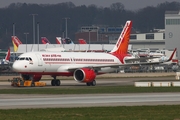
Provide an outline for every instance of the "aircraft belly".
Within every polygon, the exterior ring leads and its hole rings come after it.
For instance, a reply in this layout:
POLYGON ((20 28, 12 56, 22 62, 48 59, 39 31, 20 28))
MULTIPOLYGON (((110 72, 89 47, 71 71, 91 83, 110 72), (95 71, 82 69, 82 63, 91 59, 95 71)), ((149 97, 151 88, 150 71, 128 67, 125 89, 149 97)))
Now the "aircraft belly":
POLYGON ((52 72, 57 71, 57 70, 60 66, 61 65, 53 64, 47 64, 45 65, 44 66, 44 72, 52 72))

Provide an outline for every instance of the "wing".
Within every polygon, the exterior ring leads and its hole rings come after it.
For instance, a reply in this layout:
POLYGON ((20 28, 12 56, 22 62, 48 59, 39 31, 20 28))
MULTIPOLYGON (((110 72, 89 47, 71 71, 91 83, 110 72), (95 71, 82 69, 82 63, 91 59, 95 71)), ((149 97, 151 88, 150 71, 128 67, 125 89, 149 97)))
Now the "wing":
POLYGON ((140 61, 152 59, 159 58, 161 57, 141 57, 139 58, 131 58, 125 59, 125 62, 129 62, 140 61))
POLYGON ((80 65, 76 66, 77 65, 73 66, 70 66, 66 69, 69 71, 73 71, 77 69, 84 68, 92 68, 96 70, 98 70, 105 67, 117 67, 118 68, 120 66, 125 66, 140 65, 149 65, 160 64, 171 61, 176 51, 176 48, 175 48, 169 59, 165 61, 153 62, 147 62, 133 63, 119 64, 115 64, 111 65, 113 64, 105 65, 98 65, 100 64, 92 65, 88 65, 78 66, 80 65))

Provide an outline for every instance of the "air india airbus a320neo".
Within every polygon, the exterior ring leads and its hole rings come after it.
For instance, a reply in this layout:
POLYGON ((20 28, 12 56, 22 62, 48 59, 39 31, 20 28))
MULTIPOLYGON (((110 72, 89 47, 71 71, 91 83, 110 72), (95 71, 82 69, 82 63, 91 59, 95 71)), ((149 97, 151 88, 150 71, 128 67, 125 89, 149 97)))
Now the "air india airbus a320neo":
MULTIPOLYGON (((126 61, 130 59, 133 59, 133 57, 127 53, 128 49, 129 38, 130 36, 132 25, 132 21, 127 21, 120 36, 119 37, 116 44, 111 52, 107 53, 85 52, 31 52, 25 53, 20 55, 13 65, 13 70, 16 72, 20 73, 23 78, 23 79, 32 80, 33 82, 38 81, 41 79, 42 75, 49 75, 53 77, 51 84, 53 86, 60 86, 61 83, 59 79, 56 79, 57 76, 73 76, 76 81, 79 82, 83 82, 87 84, 87 86, 93 86, 97 85, 95 79, 97 75, 103 74, 115 71, 118 68, 122 66, 130 65, 151 64, 157 64, 161 62, 151 63, 127 63, 126 61)), ((169 59, 167 61, 171 60, 176 50, 176 48, 173 53, 169 59)))

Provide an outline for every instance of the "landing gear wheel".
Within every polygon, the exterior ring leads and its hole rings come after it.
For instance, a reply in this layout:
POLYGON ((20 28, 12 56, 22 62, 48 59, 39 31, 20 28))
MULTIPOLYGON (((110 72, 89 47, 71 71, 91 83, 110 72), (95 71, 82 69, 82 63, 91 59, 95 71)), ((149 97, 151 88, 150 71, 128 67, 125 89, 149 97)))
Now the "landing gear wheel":
POLYGON ((35 84, 33 83, 32 82, 31 87, 35 87, 35 84))
POLYGON ((87 82, 86 85, 89 86, 92 84, 89 82, 87 82))
POLYGON ((89 86, 96 86, 96 81, 94 80, 91 82, 87 82, 86 85, 89 86))
POLYGON ((60 86, 61 82, 60 80, 55 80, 55 84, 56 86, 60 86))
POLYGON ((92 86, 96 86, 96 81, 94 79, 91 83, 92 86))
POLYGON ((56 81, 54 80, 55 79, 51 80, 51 85, 54 86, 56 85, 56 81))

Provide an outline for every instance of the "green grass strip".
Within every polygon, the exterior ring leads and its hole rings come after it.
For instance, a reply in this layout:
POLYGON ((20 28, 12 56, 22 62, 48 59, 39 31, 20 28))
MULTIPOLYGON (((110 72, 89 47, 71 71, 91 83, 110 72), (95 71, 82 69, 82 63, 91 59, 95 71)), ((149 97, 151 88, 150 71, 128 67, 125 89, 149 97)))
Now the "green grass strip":
POLYGON ((3 120, 179 120, 180 118, 179 109, 180 111, 180 105, 171 105, 167 106, 161 105, 159 106, 130 106, 110 107, 97 107, 77 108, 57 108, 37 109, 16 109, 4 110, 0 110, 0 119, 3 120))
POLYGON ((22 87, 24 88, 19 87, 11 89, 0 89, 0 94, 88 94, 111 93, 145 93, 162 92, 180 92, 180 88, 178 87, 143 87, 125 86, 83 86, 67 87, 63 87, 59 86, 61 87, 51 88, 53 87, 49 88, 41 87, 42 88, 36 87, 22 87))

